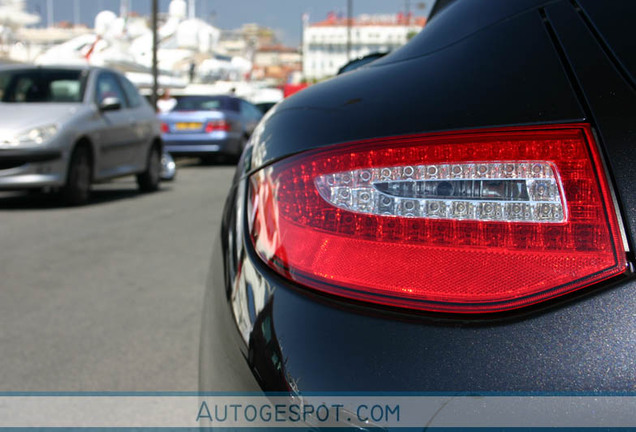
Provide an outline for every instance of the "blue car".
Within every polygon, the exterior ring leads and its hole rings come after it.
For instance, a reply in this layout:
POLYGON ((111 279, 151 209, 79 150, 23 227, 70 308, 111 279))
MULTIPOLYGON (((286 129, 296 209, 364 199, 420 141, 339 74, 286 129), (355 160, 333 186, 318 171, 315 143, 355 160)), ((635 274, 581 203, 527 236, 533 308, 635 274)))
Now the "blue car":
POLYGON ((227 95, 216 95, 212 96, 176 96, 175 105, 170 111, 159 114, 162 136, 167 151, 174 156, 194 156, 199 157, 206 161, 213 160, 216 155, 224 155, 238 158, 242 152, 250 135, 262 117, 261 111, 253 105, 242 99, 227 95))

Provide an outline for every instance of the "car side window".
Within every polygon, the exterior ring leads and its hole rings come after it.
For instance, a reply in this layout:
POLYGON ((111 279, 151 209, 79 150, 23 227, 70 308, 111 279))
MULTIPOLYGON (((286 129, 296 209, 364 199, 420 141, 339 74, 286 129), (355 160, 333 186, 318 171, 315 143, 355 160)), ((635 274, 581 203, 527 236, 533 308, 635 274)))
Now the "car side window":
POLYGON ((260 121, 263 115, 261 111, 256 107, 248 102, 244 101, 241 101, 241 110, 242 114, 252 121, 260 121))
MULTIPOLYGON (((14 97, 17 102, 24 102, 33 101, 38 99, 35 95, 42 94, 42 92, 37 85, 33 77, 28 76, 23 78, 18 78, 14 86, 14 97)), ((38 98, 43 100, 43 96, 38 98)))
POLYGON ((127 101, 125 94, 118 81, 116 76, 109 72, 101 72, 97 79, 95 100, 98 105, 101 105, 106 98, 115 97, 119 99, 123 107, 127 107, 127 101))
POLYGON ((142 99, 135 85, 130 82, 127 78, 122 76, 120 78, 128 103, 131 108, 135 108, 139 107, 142 103, 142 99))

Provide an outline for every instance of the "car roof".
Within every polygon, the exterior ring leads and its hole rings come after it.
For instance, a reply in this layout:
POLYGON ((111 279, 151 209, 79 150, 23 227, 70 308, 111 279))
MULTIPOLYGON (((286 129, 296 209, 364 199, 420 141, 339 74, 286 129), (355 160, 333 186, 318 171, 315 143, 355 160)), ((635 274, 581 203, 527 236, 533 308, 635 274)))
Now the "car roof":
POLYGON ((221 105, 219 108, 221 110, 240 111, 240 106, 241 102, 246 100, 239 97, 233 95, 223 94, 177 94, 172 96, 177 100, 194 99, 214 99, 219 101, 221 105))
POLYGON ((12 64, 0 64, 0 71, 11 70, 52 70, 85 71, 102 70, 111 72, 118 73, 116 70, 108 68, 90 65, 37 65, 25 63, 16 63, 12 64))
POLYGON ((174 94, 172 95, 176 98, 214 98, 230 100, 235 99, 242 99, 240 98, 232 95, 222 94, 174 94))

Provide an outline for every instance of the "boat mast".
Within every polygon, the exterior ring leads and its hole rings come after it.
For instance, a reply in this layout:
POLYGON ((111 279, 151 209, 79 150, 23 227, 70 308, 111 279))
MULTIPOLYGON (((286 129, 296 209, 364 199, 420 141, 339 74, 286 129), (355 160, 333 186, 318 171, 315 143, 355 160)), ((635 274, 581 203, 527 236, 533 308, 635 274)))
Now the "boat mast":
POLYGON ((74 0, 74 25, 75 27, 79 26, 80 22, 80 17, 79 0, 74 0))
POLYGON ((120 0, 120 17, 125 18, 127 17, 129 12, 130 8, 129 0, 120 0))
POLYGON ((54 23, 53 4, 53 0, 47 0, 47 27, 53 27, 54 23))
POLYGON ((195 0, 189 0, 188 10, 189 14, 189 19, 193 20, 193 18, 194 20, 196 15, 195 12, 195 0))

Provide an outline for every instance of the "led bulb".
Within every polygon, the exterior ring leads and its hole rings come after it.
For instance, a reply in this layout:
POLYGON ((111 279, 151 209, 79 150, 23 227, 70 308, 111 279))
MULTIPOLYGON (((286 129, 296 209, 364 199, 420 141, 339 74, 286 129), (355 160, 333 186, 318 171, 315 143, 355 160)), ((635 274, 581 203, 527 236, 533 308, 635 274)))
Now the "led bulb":
POLYGON ((415 218, 473 220, 548 223, 564 223, 567 219, 566 204, 556 167, 548 162, 535 161, 443 164, 412 166, 382 167, 341 172, 319 176, 315 180, 315 184, 322 198, 336 207, 353 212, 387 216, 415 218))

